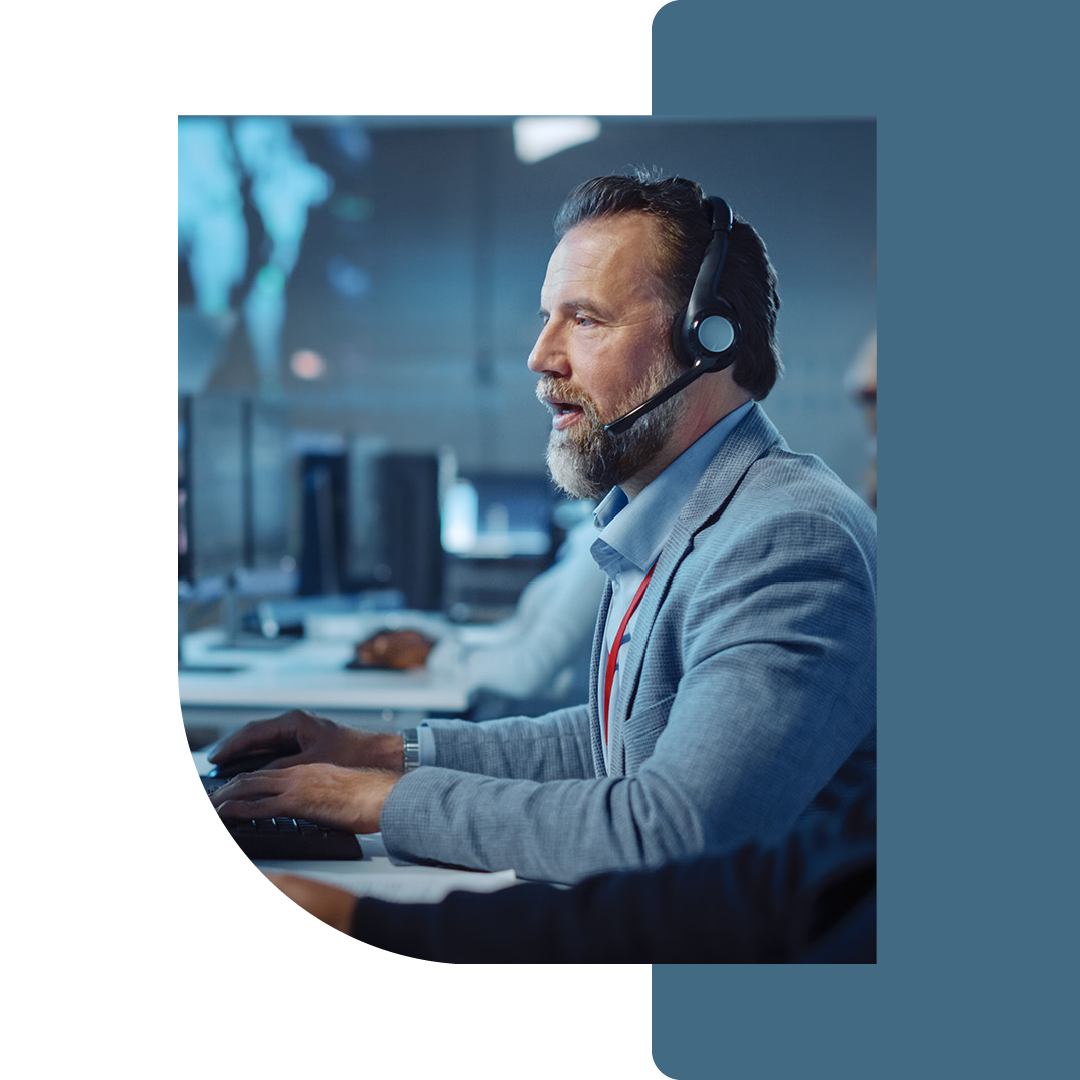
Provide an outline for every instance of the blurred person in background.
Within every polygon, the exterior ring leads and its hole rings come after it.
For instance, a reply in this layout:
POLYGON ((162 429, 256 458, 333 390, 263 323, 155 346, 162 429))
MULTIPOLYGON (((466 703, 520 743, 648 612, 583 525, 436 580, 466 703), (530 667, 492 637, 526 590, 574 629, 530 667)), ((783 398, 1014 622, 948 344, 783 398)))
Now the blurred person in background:
POLYGON ((511 708, 526 714, 546 711, 582 700, 588 696, 589 661, 597 608, 603 595, 606 577, 593 558, 591 548, 598 534, 590 509, 569 531, 552 565, 526 585, 510 618, 488 625, 419 624, 385 629, 367 638, 355 648, 360 665, 401 670, 424 667, 434 673, 465 680, 471 691, 471 719, 507 715, 511 708))

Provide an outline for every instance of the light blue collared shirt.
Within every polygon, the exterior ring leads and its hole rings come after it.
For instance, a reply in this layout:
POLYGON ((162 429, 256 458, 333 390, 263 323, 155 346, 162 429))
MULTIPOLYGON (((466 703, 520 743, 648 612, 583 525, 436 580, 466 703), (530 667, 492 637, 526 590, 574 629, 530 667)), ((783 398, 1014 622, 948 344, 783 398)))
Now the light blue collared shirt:
MULTIPOLYGON (((616 485, 596 508, 594 519, 601 532, 590 548, 594 559, 612 582, 612 595, 606 616, 598 682, 600 719, 603 730, 605 673, 613 638, 639 586, 658 558, 684 506, 705 469, 728 436, 751 409, 753 402, 747 402, 726 416, 707 431, 632 500, 616 485)), ((613 705, 618 695, 619 673, 617 665, 608 708, 608 715, 614 715, 613 705)), ((620 646, 625 648, 633 634, 636 612, 627 624, 620 646)), ((602 739, 605 767, 608 763, 608 743, 602 739)))

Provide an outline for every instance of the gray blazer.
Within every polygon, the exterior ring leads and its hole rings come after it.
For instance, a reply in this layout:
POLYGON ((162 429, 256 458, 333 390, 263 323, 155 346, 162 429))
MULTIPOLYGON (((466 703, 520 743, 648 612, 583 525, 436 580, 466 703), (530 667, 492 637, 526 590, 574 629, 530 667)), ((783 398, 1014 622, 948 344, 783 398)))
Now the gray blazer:
POLYGON ((610 772, 603 767, 597 706, 598 620, 589 703, 534 718, 518 717, 485 722, 435 721, 436 764, 405 775, 388 797, 379 822, 391 857, 491 869, 513 868, 523 877, 570 882, 600 871, 647 866, 782 834, 800 815, 835 803, 842 788, 861 784, 875 772, 876 674, 876 520, 869 508, 816 457, 793 453, 756 404, 707 467, 667 541, 641 605, 610 724, 610 772))

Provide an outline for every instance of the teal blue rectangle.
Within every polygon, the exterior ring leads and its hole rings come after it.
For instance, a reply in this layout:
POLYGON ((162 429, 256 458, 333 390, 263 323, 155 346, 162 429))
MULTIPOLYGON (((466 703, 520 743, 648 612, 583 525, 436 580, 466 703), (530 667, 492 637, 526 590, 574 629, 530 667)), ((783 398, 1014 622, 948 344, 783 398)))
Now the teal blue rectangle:
POLYGON ((1072 674, 1076 649, 1073 442, 1077 348, 1068 332, 1075 294, 1075 81, 1069 92, 1073 33, 1055 3, 985 5, 919 0, 886 6, 837 0, 731 4, 678 0, 659 10, 653 25, 653 114, 745 119, 876 118, 878 133, 878 311, 883 393, 879 417, 879 645, 880 847, 878 964, 864 967, 658 965, 653 968, 653 1058, 675 1080, 706 1078, 1055 1077, 1068 1072, 1067 1020, 1076 997, 1066 943, 1075 936, 1073 802, 1077 709, 1072 674))

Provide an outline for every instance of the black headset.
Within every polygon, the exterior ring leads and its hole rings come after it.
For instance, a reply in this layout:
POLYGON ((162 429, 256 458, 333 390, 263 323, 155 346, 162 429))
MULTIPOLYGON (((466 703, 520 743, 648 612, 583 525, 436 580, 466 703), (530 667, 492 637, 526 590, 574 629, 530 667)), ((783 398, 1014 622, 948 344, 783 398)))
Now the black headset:
POLYGON ((623 433, 638 419, 705 374, 724 370, 737 359, 741 328, 734 310, 718 293, 734 221, 731 209, 723 198, 710 196, 712 236, 703 257, 688 305, 673 323, 672 339, 675 356, 689 366, 690 370, 628 413, 605 426, 605 431, 615 434, 623 433))
POLYGON ((731 209, 723 199, 715 196, 707 198, 712 208, 712 237, 704 255, 687 307, 673 326, 673 342, 676 355, 689 365, 707 361, 706 372, 722 371, 734 362, 740 333, 739 322, 730 305, 719 296, 720 283, 734 221, 731 209))

